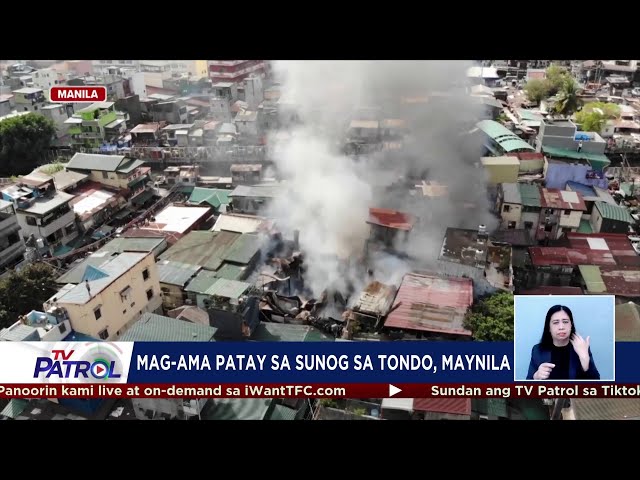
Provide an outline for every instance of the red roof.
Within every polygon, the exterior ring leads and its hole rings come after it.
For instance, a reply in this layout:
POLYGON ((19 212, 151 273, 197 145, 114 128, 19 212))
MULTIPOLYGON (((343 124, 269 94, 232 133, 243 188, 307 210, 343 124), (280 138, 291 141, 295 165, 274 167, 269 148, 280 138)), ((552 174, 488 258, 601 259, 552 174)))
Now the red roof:
POLYGON ((554 265, 572 265, 568 257, 566 248, 562 247, 558 248, 550 247, 530 247, 529 251, 533 266, 554 265))
POLYGON ((415 398, 414 400, 413 407, 414 411, 434 412, 464 415, 471 415, 471 398, 415 398))
POLYGON ((547 208, 569 210, 587 211, 587 209, 582 196, 579 192, 568 191, 567 190, 540 188, 540 194, 541 208, 547 208))
POLYGON ((464 318, 467 311, 473 302, 473 290, 471 278, 442 278, 438 276, 411 273, 405 275, 396 296, 394 306, 385 323, 385 327, 453 334, 469 336, 471 332, 463 327, 464 318))
POLYGON ((618 264, 612 252, 605 250, 595 250, 588 248, 543 247, 531 247, 529 250, 532 262, 534 266, 554 265, 616 265, 618 264))
POLYGON ((572 249, 586 249, 591 251, 593 255, 607 253, 611 254, 617 265, 640 266, 640 256, 637 255, 627 235, 623 234, 604 233, 590 234, 575 233, 571 232, 566 234, 569 245, 572 249))
POLYGON ((394 210, 377 208, 369 208, 369 218, 366 223, 397 229, 409 231, 411 230, 415 222, 415 218, 409 214, 394 210))
POLYGON ((607 293, 616 295, 632 297, 640 297, 640 269, 637 267, 626 267, 620 266, 608 267, 600 267, 600 272, 606 288, 607 293))

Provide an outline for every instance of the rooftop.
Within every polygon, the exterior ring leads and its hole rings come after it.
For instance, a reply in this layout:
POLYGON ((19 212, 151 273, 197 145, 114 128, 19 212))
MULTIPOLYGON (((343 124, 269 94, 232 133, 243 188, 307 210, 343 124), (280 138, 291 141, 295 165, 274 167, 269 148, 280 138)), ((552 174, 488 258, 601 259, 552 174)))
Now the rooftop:
POLYGON ((54 182, 58 190, 64 190, 69 187, 74 185, 88 178, 88 175, 82 173, 71 171, 67 171, 63 170, 53 174, 54 182))
POLYGON ((157 214, 154 221, 138 228, 145 230, 154 230, 162 232, 170 232, 182 234, 191 228, 197 222, 210 213, 209 207, 186 207, 170 205, 157 214))
POLYGON ((25 87, 26 88, 16 89, 18 90, 13 90, 13 93, 27 94, 31 94, 41 92, 43 92, 43 89, 39 88, 25 87))
POLYGON ((577 152, 577 150, 573 150, 553 147, 543 145, 542 150, 548 157, 573 160, 586 160, 593 168, 602 169, 610 165, 611 161, 603 154, 599 154, 584 152, 577 152))
POLYGON ((615 305, 615 337, 616 341, 632 341, 636 342, 640 341, 640 305, 631 301, 626 303, 615 305))
POLYGON ((256 233, 270 230, 274 222, 262 217, 233 213, 224 213, 219 215, 211 231, 224 231, 240 233, 256 233))
POLYGON ((473 288, 471 279, 465 278, 445 278, 430 274, 420 274, 412 273, 404 276, 396 297, 394 306, 385 323, 386 328, 398 328, 459 335, 470 336, 471 332, 463 327, 466 312, 473 302, 473 288))
POLYGON ((586 211, 587 209, 581 194, 577 192, 564 190, 542 188, 540 189, 541 195, 541 207, 546 208, 581 211, 586 211))
POLYGON ((115 172, 123 162, 126 157, 119 155, 106 155, 96 154, 76 153, 72 158, 65 166, 68 169, 92 170, 99 171, 115 172))
POLYGON ((305 325, 285 324, 261 322, 256 328, 250 340, 259 341, 273 341, 296 342, 321 341, 335 341, 333 336, 327 335, 311 326, 305 325))
POLYGON ((240 185, 235 188, 229 195, 231 197, 243 197, 266 198, 272 198, 279 197, 283 192, 284 185, 274 184, 272 185, 256 185, 252 186, 240 185))
POLYGON ((500 145, 505 152, 511 152, 517 150, 523 150, 534 151, 534 148, 498 122, 491 120, 483 120, 475 124, 478 128, 500 145))
POLYGON ((207 270, 200 270, 194 278, 190 280, 190 281, 184 290, 187 292, 191 292, 204 294, 218 279, 218 272, 211 271, 207 270))
POLYGON ((233 191, 225 189, 206 188, 200 187, 194 187, 189 198, 188 202, 194 204, 200 205, 205 203, 215 208, 231 203, 228 195, 233 191))
POLYGON ((478 238, 478 231, 470 229, 461 229, 448 227, 446 231, 439 259, 472 266, 484 267, 487 255, 488 239, 478 238))
POLYGON ((189 322, 147 312, 122 335, 120 336, 119 341, 130 341, 177 342, 205 342, 212 341, 217 329, 213 327, 196 323, 189 322))
POLYGON ((413 227, 416 221, 415 217, 410 214, 394 210, 378 208, 369 208, 369 217, 366 223, 401 230, 410 231, 413 227))
POLYGON ((375 316, 380 315, 385 316, 393 304, 396 292, 396 288, 392 286, 381 283, 376 281, 370 283, 363 289, 357 302, 353 308, 354 311, 375 316))
POLYGON ((161 260, 156 263, 156 266, 160 283, 162 283, 184 287, 189 281, 192 278, 196 275, 201 268, 197 266, 165 260, 161 260))
POLYGON ((520 191, 518 184, 514 183, 502 183, 502 189, 504 197, 504 202, 512 204, 522 204, 522 199, 520 191))
POLYGON ((603 218, 606 219, 633 224, 636 222, 631 216, 628 209, 621 206, 609 204, 602 201, 596 201, 595 205, 598 210, 603 218))
POLYGON ((160 127, 160 123, 142 123, 144 124, 140 124, 136 125, 133 129, 131 129, 130 133, 136 133, 134 134, 143 133, 154 133, 158 131, 160 127))
POLYGON ((71 201, 75 196, 57 190, 53 196, 49 197, 38 197, 30 207, 25 209, 21 209, 19 210, 37 215, 44 215, 54 209, 71 201))
POLYGON ((132 252, 152 252, 161 247, 166 241, 162 238, 132 238, 121 237, 112 239, 101 248, 84 259, 74 267, 58 278, 55 282, 65 284, 77 284, 81 282, 89 265, 98 266, 119 253, 127 251, 132 252))
POLYGON ((115 207, 118 205, 118 194, 105 188, 100 184, 96 182, 88 182, 75 189, 71 192, 75 197, 69 202, 75 213, 80 217, 81 221, 86 220, 104 209, 108 205, 115 207))
POLYGON ((123 275, 136 265, 145 259, 150 253, 142 253, 124 252, 117 256, 109 259, 97 266, 106 276, 92 281, 88 281, 91 291, 90 296, 85 284, 79 284, 58 298, 58 302, 62 305, 67 303, 78 304, 85 304, 92 298, 99 294, 118 278, 123 275))
POLYGON ((227 232, 191 231, 160 256, 161 259, 181 262, 201 266, 205 269, 213 271, 219 270, 225 262, 229 262, 246 266, 260 251, 261 239, 255 235, 227 232))
POLYGON ((90 105, 86 107, 76 111, 75 113, 86 113, 94 111, 98 109, 107 109, 113 106, 115 102, 104 101, 106 102, 97 102, 90 105))

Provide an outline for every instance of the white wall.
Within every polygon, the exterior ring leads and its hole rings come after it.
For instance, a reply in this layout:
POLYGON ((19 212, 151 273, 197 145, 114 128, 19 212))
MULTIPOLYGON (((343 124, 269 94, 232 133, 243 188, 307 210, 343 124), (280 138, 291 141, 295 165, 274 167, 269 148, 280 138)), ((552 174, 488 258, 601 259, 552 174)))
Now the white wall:
POLYGON ((571 228, 578 228, 582 217, 582 211, 572 210, 569 215, 565 215, 565 211, 562 211, 559 215, 559 221, 558 223, 560 227, 571 228))
POLYGON ((522 205, 519 204, 505 203, 502 206, 501 214, 502 222, 502 228, 507 228, 509 222, 516 222, 515 228, 521 228, 522 205), (508 206, 509 211, 507 213, 505 210, 505 206, 508 206))

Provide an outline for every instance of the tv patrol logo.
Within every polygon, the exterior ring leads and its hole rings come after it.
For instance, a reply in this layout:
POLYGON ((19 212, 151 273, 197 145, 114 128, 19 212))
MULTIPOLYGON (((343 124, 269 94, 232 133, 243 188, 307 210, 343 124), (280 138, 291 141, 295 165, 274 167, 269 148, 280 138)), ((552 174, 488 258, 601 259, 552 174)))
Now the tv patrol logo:
POLYGON ((50 357, 41 356, 36 358, 36 363, 34 371, 34 379, 75 379, 90 382, 96 380, 102 380, 106 381, 121 378, 121 350, 115 346, 104 344, 98 345, 90 344, 91 346, 81 353, 74 349, 65 350, 61 349, 52 349, 50 357))

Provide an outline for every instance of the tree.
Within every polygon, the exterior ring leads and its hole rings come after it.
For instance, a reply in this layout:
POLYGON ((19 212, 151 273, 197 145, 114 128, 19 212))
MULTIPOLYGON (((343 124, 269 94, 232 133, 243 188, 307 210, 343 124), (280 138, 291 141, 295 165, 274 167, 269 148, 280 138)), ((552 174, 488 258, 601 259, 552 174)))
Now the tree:
POLYGON ((554 112, 565 117, 572 115, 578 108, 577 85, 574 79, 570 77, 565 77, 560 90, 556 96, 556 101, 554 107, 554 112))
POLYGON ((487 341, 509 341, 513 340, 514 330, 514 296, 509 292, 499 292, 483 299, 475 305, 465 319, 464 326, 472 331, 474 340, 487 341))
POLYGON ((620 114, 620 107, 617 105, 612 103, 598 102, 591 102, 584 106, 582 110, 576 114, 576 120, 581 126, 583 131, 601 132, 607 120, 618 118, 620 114))
POLYGON ((565 68, 552 64, 547 68, 546 73, 546 81, 548 89, 549 96, 553 96, 562 90, 565 85, 566 79, 572 79, 571 75, 567 72, 565 68))
POLYGON ((549 88, 548 84, 545 80, 537 79, 533 79, 528 81, 524 88, 528 99, 532 102, 536 103, 540 103, 540 101, 548 97, 549 88))
POLYGON ((18 272, 12 271, 8 277, 0 281, 0 328, 8 327, 17 321, 19 315, 24 315, 33 310, 42 310, 44 302, 53 296, 58 290, 55 273, 52 267, 44 263, 38 263, 29 265, 18 272))
POLYGON ((7 176, 15 174, 28 174, 41 163, 49 149, 56 133, 56 128, 54 123, 51 119, 35 113, 31 113, 7 119, 0 122, 0 174, 7 176))

